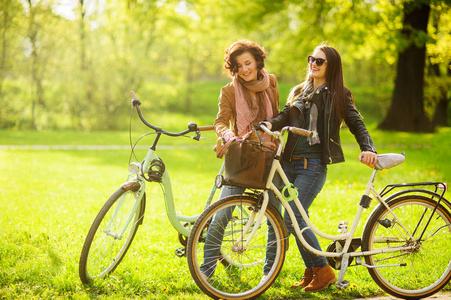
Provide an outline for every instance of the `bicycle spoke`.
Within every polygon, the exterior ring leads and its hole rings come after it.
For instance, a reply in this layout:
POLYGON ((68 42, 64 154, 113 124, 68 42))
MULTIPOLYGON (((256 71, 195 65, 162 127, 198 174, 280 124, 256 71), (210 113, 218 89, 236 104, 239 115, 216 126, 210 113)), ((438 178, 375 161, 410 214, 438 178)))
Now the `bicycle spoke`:
POLYGON ((188 242, 188 260, 193 276, 203 273, 212 275, 206 280, 199 277, 196 282, 206 293, 214 297, 223 298, 230 298, 232 294, 245 298, 259 294, 270 285, 263 287, 261 282, 266 259, 268 227, 268 222, 273 226, 279 226, 275 231, 276 239, 268 244, 274 248, 275 257, 270 260, 274 262, 270 272, 279 272, 281 264, 280 259, 283 250, 282 243, 286 243, 285 236, 281 235, 280 226, 275 220, 274 216, 266 214, 260 225, 256 227, 256 219, 251 215, 259 212, 254 199, 243 196, 235 199, 226 199, 219 201, 216 205, 204 212, 205 218, 200 217, 194 226, 188 242), (208 233, 204 244, 200 243, 198 238, 192 237, 201 235, 208 224, 208 233), (247 240, 254 228, 257 228, 252 240, 247 240), (221 216, 228 216, 229 220, 224 222, 221 216), (213 256, 212 253, 219 250, 220 252, 213 256), (249 211, 253 213, 244 213, 249 211))
MULTIPOLYGON (((83 282, 88 282, 93 279, 97 278, 101 278, 107 275, 115 269, 124 256, 133 239, 140 221, 139 212, 139 207, 141 200, 137 199, 137 193, 130 191, 125 191, 120 189, 112 195, 100 212, 93 224, 84 245, 80 261, 80 276, 83 282)), ((142 199, 145 196, 141 194, 142 199)))
POLYGON ((395 296, 417 298, 428 293, 433 293, 446 283, 451 276, 451 232, 450 227, 451 217, 448 211, 440 207, 436 207, 436 202, 423 197, 406 196, 390 203, 390 212, 382 207, 374 214, 369 222, 364 234, 365 250, 374 250, 405 246, 405 250, 399 252, 383 253, 370 256, 366 258, 368 264, 376 267, 368 270, 374 280, 385 290, 395 296), (396 222, 386 222, 387 218, 392 215, 392 210, 397 217, 396 222), (404 228, 414 235, 405 239, 404 228))

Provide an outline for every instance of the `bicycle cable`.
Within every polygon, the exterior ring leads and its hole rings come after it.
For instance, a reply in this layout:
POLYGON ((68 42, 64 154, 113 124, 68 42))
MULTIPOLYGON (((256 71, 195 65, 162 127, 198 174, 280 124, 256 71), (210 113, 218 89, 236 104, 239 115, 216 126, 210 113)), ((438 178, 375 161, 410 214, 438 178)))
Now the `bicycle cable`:
POLYGON ((133 110, 133 106, 130 107, 129 124, 129 141, 131 149, 130 155, 129 158, 129 164, 131 163, 132 155, 136 161, 139 161, 134 150, 140 140, 149 135, 154 134, 156 133, 152 132, 149 132, 144 134, 137 139, 133 145, 131 134, 131 129, 133 110))
MULTIPOLYGON (((155 132, 149 132, 144 134, 137 139, 133 145, 131 134, 132 119, 133 111, 133 106, 130 106, 129 121, 129 143, 131 150, 131 152, 129 158, 129 165, 133 156, 136 161, 139 161, 134 150, 135 150, 137 144, 138 144, 140 140, 149 135, 156 134, 155 132)), ((180 136, 183 137, 190 139, 194 139, 193 138, 192 136, 185 135, 180 136)), ((204 140, 206 138, 204 137, 200 137, 200 139, 204 140)))

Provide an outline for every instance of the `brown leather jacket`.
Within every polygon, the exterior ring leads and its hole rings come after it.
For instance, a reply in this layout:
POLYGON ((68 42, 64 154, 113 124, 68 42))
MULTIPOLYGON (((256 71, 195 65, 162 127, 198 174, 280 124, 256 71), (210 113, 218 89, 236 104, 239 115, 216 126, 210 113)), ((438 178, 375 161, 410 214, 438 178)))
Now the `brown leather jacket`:
MULTIPOLYGON (((234 88, 231 82, 222 88, 219 97, 219 108, 214 124, 216 132, 218 136, 222 136, 222 134, 225 130, 230 129, 234 131, 237 135, 236 120, 236 116, 235 95, 234 88)), ((272 108, 274 115, 273 117, 277 115, 279 111, 279 94, 277 85, 277 81, 276 77, 272 74, 270 74, 270 88, 272 97, 271 98, 272 108)), ((257 123, 263 120, 256 120, 257 123)))

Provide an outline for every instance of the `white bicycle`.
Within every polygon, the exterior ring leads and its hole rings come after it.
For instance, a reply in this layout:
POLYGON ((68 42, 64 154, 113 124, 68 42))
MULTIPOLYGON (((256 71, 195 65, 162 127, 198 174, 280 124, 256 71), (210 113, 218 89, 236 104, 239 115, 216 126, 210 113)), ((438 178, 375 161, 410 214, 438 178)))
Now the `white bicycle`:
POLYGON ((280 140, 264 190, 254 190, 242 195, 234 195, 221 200, 208 207, 196 221, 188 238, 187 257, 191 275, 201 290, 213 298, 230 299, 245 299, 257 297, 271 286, 282 268, 288 243, 287 229, 278 210, 269 204, 268 191, 273 191, 291 219, 297 236, 308 250, 315 254, 327 257, 330 265, 340 271, 336 285, 340 288, 345 288, 349 283, 343 279, 347 269, 352 263, 366 267, 374 281, 385 291, 394 296, 407 299, 416 299, 426 297, 437 292, 449 282, 451 277, 451 204, 443 196, 446 190, 446 184, 441 182, 427 182, 387 185, 380 193, 375 190, 373 183, 379 170, 391 168, 403 162, 405 158, 400 154, 386 154, 378 155, 378 162, 371 175, 364 193, 358 203, 357 211, 349 231, 345 229, 338 235, 330 235, 319 230, 311 221, 298 199, 297 190, 288 180, 279 161, 284 145, 282 137, 285 132, 290 131, 298 135, 309 136, 311 132, 298 128, 286 127, 279 132, 273 132, 261 125, 261 129, 280 140), (208 278, 199 270, 204 258, 205 237, 213 217, 225 210, 230 214, 230 221, 224 224, 224 235, 222 240, 216 241, 215 246, 220 247, 219 262, 212 277, 208 278), (310 246, 304 239, 302 233, 309 228, 317 235, 333 241, 326 251, 319 251, 310 246), (275 259, 268 274, 262 278, 266 255, 268 224, 272 225, 276 238, 269 243, 276 249, 275 259), (355 232, 363 211, 369 207, 373 198, 379 203, 368 218, 362 236, 354 238, 355 232), (288 201, 294 201, 308 226, 301 231, 288 201), (272 181, 276 173, 281 177, 285 185, 280 191, 272 181))

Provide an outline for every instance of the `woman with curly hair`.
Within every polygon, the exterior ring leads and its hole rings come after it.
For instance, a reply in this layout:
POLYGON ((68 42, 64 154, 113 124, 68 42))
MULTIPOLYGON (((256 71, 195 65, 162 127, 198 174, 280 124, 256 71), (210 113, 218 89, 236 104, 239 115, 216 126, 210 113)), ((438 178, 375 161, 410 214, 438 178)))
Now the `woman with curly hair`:
MULTIPOLYGON (((225 144, 247 135, 255 125, 278 114, 279 95, 275 76, 264 70, 266 54, 263 48, 255 42, 247 40, 240 40, 231 44, 225 51, 224 67, 233 79, 221 89, 219 100, 219 110, 214 125, 217 134, 225 144)), ((229 221, 232 207, 229 213, 225 210, 215 215, 212 222, 209 226, 204 249, 204 261, 200 268, 207 279, 213 276, 218 260, 221 256, 220 245, 217 241, 221 241, 224 234, 224 229, 229 221)), ((241 187, 224 185, 220 198, 243 193, 245 189, 241 187)), ((268 273, 272 265, 274 254, 273 246, 268 242, 267 250, 267 257, 264 267, 263 274, 268 273)), ((273 229, 269 226, 268 241, 272 239, 273 229)), ((274 203, 275 196, 270 194, 270 201, 274 203)))

